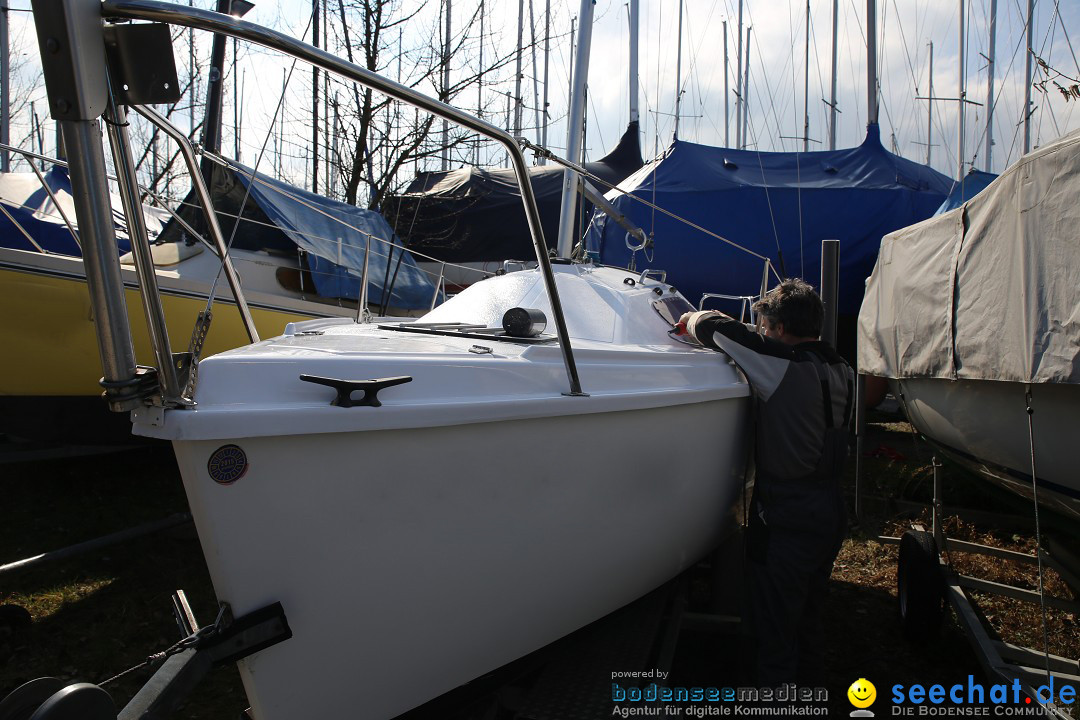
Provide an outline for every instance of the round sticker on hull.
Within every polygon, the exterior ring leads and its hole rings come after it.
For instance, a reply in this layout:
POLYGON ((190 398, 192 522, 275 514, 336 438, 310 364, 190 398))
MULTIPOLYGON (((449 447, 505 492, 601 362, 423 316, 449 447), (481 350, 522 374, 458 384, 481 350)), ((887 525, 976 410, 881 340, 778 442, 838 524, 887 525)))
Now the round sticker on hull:
POLYGON ((208 472, 212 480, 219 484, 226 485, 232 484, 244 476, 248 468, 246 453, 239 446, 230 444, 221 447, 214 451, 210 457, 207 464, 208 472))

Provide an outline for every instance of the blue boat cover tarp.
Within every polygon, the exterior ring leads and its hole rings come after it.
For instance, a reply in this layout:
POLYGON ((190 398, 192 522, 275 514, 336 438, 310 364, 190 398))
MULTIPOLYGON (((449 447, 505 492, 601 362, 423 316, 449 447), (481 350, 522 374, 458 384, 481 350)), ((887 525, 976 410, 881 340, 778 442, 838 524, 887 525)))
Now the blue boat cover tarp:
POLYGON ((960 182, 955 182, 951 191, 946 199, 933 215, 941 215, 962 205, 986 188, 998 175, 972 169, 960 182))
MULTIPOLYGON (((845 150, 798 153, 763 152, 712 147, 676 140, 660 158, 640 169, 619 186, 625 190, 771 260, 778 273, 820 285, 820 248, 822 239, 840 239, 839 313, 857 314, 866 281, 876 261, 880 240, 886 233, 930 217, 950 192, 952 180, 932 169, 894 155, 881 146, 877 125, 870 125, 863 145, 845 150)), ((635 224, 654 235, 654 246, 647 257, 640 251, 634 261, 638 271, 649 268, 666 270, 668 280, 696 305, 704 292, 751 296, 760 290, 764 261, 613 190, 607 198, 635 224)), ((586 250, 603 264, 627 267, 631 257, 623 228, 602 213, 596 213, 586 235, 586 250)))
POLYGON ((368 262, 368 303, 384 304, 384 282, 391 287, 389 306, 411 310, 425 309, 431 306, 435 285, 417 265, 411 254, 401 248, 402 244, 381 214, 305 191, 260 174, 255 174, 255 182, 250 182, 251 170, 233 171, 246 189, 250 184, 250 197, 274 224, 297 246, 307 251, 307 262, 318 294, 323 297, 358 299, 365 252, 370 243, 368 262))
MULTIPOLYGON (((11 217, 0 212, 0 246, 34 252, 40 251, 34 242, 47 252, 81 258, 81 249, 64 221, 64 214, 73 223, 77 223, 72 196, 70 179, 66 168, 55 165, 41 174, 56 198, 56 205, 35 174, 31 172, 13 172, 0 175, 0 200, 11 217), (32 244, 22 230, 34 238, 32 244)), ((113 196, 113 218, 121 254, 130 251, 125 218, 119 198, 113 196)))
MULTIPOLYGON (((365 249, 370 245, 368 279, 368 303, 405 310, 425 310, 430 307, 436 291, 434 283, 418 266, 410 253, 401 249, 401 243, 383 217, 377 212, 327 198, 257 173, 251 183, 252 171, 242 165, 226 168, 216 164, 212 166, 208 188, 226 239, 234 249, 277 253, 296 257, 301 250, 317 294, 322 297, 356 300, 360 297, 360 279, 363 273, 365 249), (385 302, 384 285, 391 288, 389 301, 385 302), (234 231, 237 214, 242 220, 234 231)), ((205 221, 193 192, 181 205, 178 214, 198 232, 205 234, 205 221)), ((172 221, 161 232, 161 242, 192 242, 182 224, 172 221)))

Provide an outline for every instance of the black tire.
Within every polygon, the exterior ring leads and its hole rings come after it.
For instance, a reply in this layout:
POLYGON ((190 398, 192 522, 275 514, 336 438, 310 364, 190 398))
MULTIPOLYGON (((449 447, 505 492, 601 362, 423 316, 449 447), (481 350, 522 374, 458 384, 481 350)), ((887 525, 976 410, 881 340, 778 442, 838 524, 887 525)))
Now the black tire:
POLYGON ((923 642, 937 635, 940 628, 943 613, 944 587, 936 544, 932 535, 928 532, 909 530, 901 537, 898 565, 897 583, 898 613, 904 638, 912 642, 923 642))
POLYGON ((44 702, 65 686, 60 679, 49 677, 43 677, 28 682, 15 689, 0 701, 0 720, 28 720, 44 702))

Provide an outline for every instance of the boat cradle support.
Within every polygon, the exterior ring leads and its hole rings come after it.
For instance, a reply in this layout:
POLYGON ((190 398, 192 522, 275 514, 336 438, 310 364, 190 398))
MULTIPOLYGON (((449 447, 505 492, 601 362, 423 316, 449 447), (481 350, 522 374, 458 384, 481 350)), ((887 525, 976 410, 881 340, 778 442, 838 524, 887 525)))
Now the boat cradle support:
MULTIPOLYGON (((1027 564, 1036 564, 1040 561, 1057 572, 1074 593, 1080 591, 1080 562, 1063 547, 1045 537, 1037 556, 947 537, 944 528, 945 511, 942 488, 942 465, 936 455, 932 458, 933 478, 933 497, 931 505, 931 526, 928 530, 918 525, 900 537, 871 534, 879 543, 901 546, 897 575, 908 579, 897 582, 901 622, 905 634, 916 639, 928 638, 936 629, 944 605, 952 606, 959 624, 984 672, 993 682, 1018 683, 1023 693, 1041 706, 1046 717, 1067 720, 1072 717, 1062 706, 1039 696, 1040 689, 1051 680, 1080 686, 1080 659, 1068 658, 1002 641, 989 632, 973 590, 1079 613, 1080 605, 1074 601, 1039 593, 962 574, 952 566, 948 551, 976 554, 1027 564), (905 545, 910 551, 916 539, 922 539, 923 553, 905 555, 905 545)), ((856 508, 860 524, 867 522, 862 510, 863 498, 860 487, 864 470, 860 462, 856 469, 856 508)), ((865 432, 865 414, 864 410, 858 421, 858 448, 865 432)), ((860 392, 865 392, 865 375, 861 377, 860 392)), ((978 519, 993 519, 992 514, 984 513, 978 519)), ((969 516, 971 511, 959 511, 969 516)))
POLYGON ((219 13, 151 0, 32 0, 51 114, 59 121, 68 145, 77 216, 87 247, 83 249, 92 304, 98 323, 99 346, 105 375, 103 384, 112 410, 125 411, 141 405, 139 370, 136 366, 124 299, 115 235, 109 211, 103 149, 98 121, 108 106, 110 93, 103 24, 104 19, 143 20, 199 29, 251 42, 286 54, 469 129, 502 145, 512 160, 538 262, 551 305, 571 396, 584 396, 571 348, 570 340, 541 225, 538 208, 519 140, 500 128, 467 113, 277 31, 219 13))

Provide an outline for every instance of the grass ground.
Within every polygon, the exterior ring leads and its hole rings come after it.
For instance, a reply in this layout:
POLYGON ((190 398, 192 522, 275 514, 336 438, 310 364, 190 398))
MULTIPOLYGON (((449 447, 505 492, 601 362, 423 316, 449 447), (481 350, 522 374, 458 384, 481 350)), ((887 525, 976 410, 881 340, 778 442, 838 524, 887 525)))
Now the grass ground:
MULTIPOLYGON (((69 560, 0 577, 0 605, 17 605, 29 610, 30 624, 0 625, 0 698, 26 680, 49 674, 70 681, 103 682, 179 639, 168 595, 184 588, 200 621, 208 623, 215 612, 215 599, 196 536, 189 525, 69 560)), ((851 709, 842 693, 860 676, 870 679, 884 696, 893 684, 951 684, 972 674, 981 681, 979 665, 952 617, 938 638, 920 647, 904 642, 895 619, 896 546, 878 543, 877 534, 897 535, 919 517, 899 513, 885 501, 868 501, 863 523, 854 525, 835 566, 825 618, 828 635, 824 672, 833 714, 846 716, 851 709)), ((185 511, 186 504, 172 452, 163 446, 131 450, 115 455, 3 465, 4 520, 0 525, 0 564, 185 511)), ((869 492, 876 496, 928 501, 931 488, 930 449, 914 440, 908 425, 880 415, 870 427, 866 463, 869 492)), ((194 719, 236 719, 246 704, 236 669, 216 669, 177 716, 194 719)), ((982 597, 983 607, 993 630, 1010 642, 1041 648, 1043 633, 1039 607, 1019 601, 982 597)), ((957 468, 945 466, 949 505, 989 508, 1016 514, 1030 511, 1025 502, 997 493, 957 468)), ((1029 588, 1037 587, 1037 571, 990 559, 953 553, 954 564, 964 572, 1029 588)), ((952 517, 948 526, 951 535, 1027 552, 1035 548, 1030 530, 979 527, 952 517)), ((1074 658, 1080 657, 1080 632, 1075 614, 1052 610, 1047 621, 1051 652, 1074 658)), ((107 687, 121 707, 149 674, 139 670, 107 687)), ((1052 571, 1045 573, 1049 592, 1070 598, 1069 590, 1052 571)), ((691 657, 705 672, 712 646, 691 647, 691 657)))

